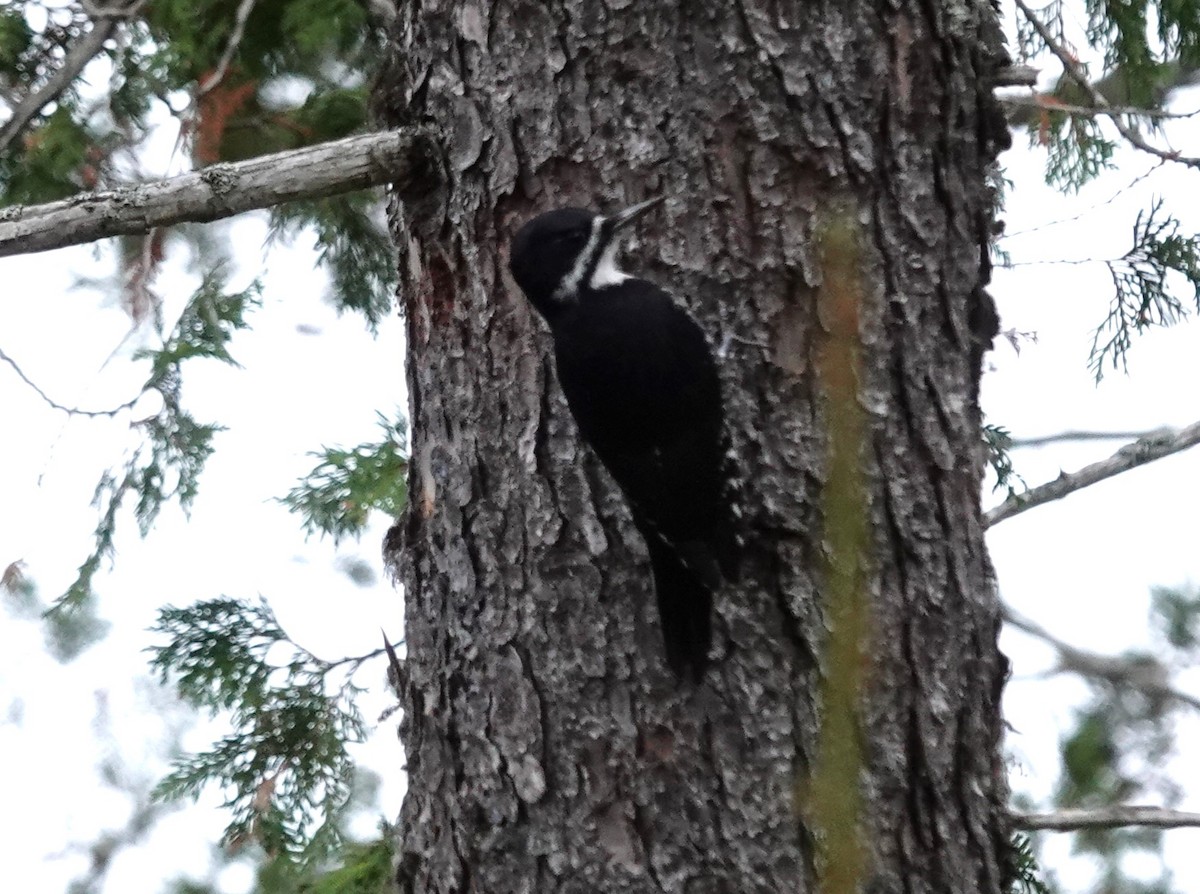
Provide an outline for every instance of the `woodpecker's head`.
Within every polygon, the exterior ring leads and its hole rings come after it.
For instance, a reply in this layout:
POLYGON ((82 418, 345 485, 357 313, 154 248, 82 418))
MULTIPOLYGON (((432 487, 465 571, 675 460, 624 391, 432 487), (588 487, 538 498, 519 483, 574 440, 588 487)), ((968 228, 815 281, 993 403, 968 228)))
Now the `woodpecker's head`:
POLYGON ((620 282, 627 278, 615 265, 621 230, 661 202, 662 198, 654 198, 637 204, 614 215, 605 217, 584 209, 564 208, 543 213, 524 224, 512 242, 510 253, 510 269, 515 280, 538 311, 549 319, 558 308, 575 302, 584 289, 600 289, 620 282))

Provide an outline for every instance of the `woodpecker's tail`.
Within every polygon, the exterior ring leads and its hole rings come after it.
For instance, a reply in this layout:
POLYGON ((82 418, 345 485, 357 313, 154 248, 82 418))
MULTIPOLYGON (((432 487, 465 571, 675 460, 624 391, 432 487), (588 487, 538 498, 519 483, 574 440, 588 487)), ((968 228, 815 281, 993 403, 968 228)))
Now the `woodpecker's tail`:
MULTIPOLYGON (((700 683, 706 668, 712 639, 711 619, 714 589, 719 579, 685 555, 652 532, 645 537, 651 560, 660 619, 667 662, 679 678, 689 670, 694 681, 700 683)), ((708 565, 714 560, 707 558, 708 565)))

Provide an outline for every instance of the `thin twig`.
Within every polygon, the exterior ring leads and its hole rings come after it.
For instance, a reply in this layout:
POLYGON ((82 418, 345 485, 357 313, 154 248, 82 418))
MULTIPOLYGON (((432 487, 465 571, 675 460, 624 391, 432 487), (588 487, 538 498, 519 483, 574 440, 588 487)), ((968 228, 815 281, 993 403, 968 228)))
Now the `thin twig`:
POLYGON ((237 10, 233 31, 215 70, 197 89, 196 99, 200 99, 220 84, 226 75, 233 58, 243 38, 246 24, 257 0, 242 0, 237 10))
POLYGON ((398 698, 403 698, 405 674, 404 665, 398 656, 392 644, 381 627, 381 632, 389 662, 387 677, 388 681, 398 698))
POLYGON ((1000 239, 1008 239, 1017 238, 1056 226, 1075 222, 1085 217, 1089 217, 1098 209, 1107 205, 1111 204, 1139 183, 1145 180, 1158 171, 1166 164, 1166 160, 1161 159, 1156 162, 1146 171, 1132 179, 1129 183, 1119 189, 1108 198, 1103 201, 1089 207, 1070 217, 1056 219, 1021 230, 1001 234, 1000 239))
MULTIPOLYGON (((1067 76, 1079 86, 1097 111, 1102 112, 1112 108, 1107 99, 1091 84, 1080 62, 1063 46, 1055 38, 1033 10, 1022 0, 1015 0, 1016 5, 1053 54, 1060 60, 1067 76)), ((1200 168, 1200 158, 1184 156, 1179 153, 1154 146, 1147 142, 1136 129, 1127 124, 1119 115, 1114 115, 1111 119, 1121 136, 1134 147, 1162 159, 1177 162, 1189 167, 1200 168)))
POLYGON ((1112 684, 1136 689, 1158 700, 1175 701, 1200 711, 1200 699, 1169 686, 1169 671, 1155 658, 1132 659, 1104 655, 1080 649, 1061 640, 1039 625, 1004 606, 1001 614, 1006 623, 1053 647, 1060 654, 1058 671, 1076 673, 1082 676, 1099 679, 1112 684))
POLYGON ((431 188, 438 169, 435 159, 436 148, 429 133, 419 128, 358 135, 305 148, 261 156, 241 162, 216 164, 179 176, 112 191, 82 194, 46 205, 0 207, 0 257, 42 251, 96 241, 110 236, 140 233, 186 221, 206 222, 294 200, 324 198, 389 183, 410 191, 431 188))
POLYGON ((1122 259, 1088 258, 1075 259, 1059 258, 1051 258, 1047 259, 1036 259, 1024 261, 1012 261, 1003 265, 1008 269, 1014 269, 1020 267, 1025 267, 1051 265, 1083 265, 1100 263, 1105 264, 1111 264, 1122 259))
POLYGON ((1087 466, 1074 473, 1063 473, 1056 479, 1021 493, 1009 496, 1006 500, 986 513, 985 524, 989 527, 1034 507, 1060 499, 1072 493, 1114 476, 1189 448, 1200 442, 1200 421, 1178 431, 1166 430, 1156 432, 1125 445, 1109 458, 1087 466))
POLYGON ((352 665, 349 674, 355 673, 362 664, 385 653, 385 648, 380 648, 358 656, 351 656, 331 661, 320 659, 307 649, 301 646, 294 644, 312 657, 322 665, 324 672, 346 665, 352 665))
POLYGON ((1010 438, 1008 445, 1009 449, 1038 447, 1057 443, 1111 440, 1135 440, 1161 433, 1163 429, 1159 429, 1140 431, 1079 431, 1071 430, 1049 435, 1024 438, 1010 438))
POLYGON ((1086 809, 1065 809, 1049 813, 1012 813, 1012 819, 1017 828, 1027 830, 1069 831, 1110 829, 1133 826, 1167 829, 1191 827, 1200 827, 1200 813, 1185 812, 1150 806, 1117 806, 1108 808, 1086 809))
POLYGON ((111 418, 123 411, 132 408, 142 396, 141 394, 134 398, 114 408, 108 410, 94 411, 71 407, 58 403, 51 398, 34 382, 29 378, 15 361, 0 348, 0 359, 8 363, 26 385, 30 387, 46 404, 55 409, 74 416, 80 416, 92 418, 105 417, 111 418))
POLYGON ((1033 108, 1050 112, 1059 112, 1067 115, 1092 118, 1103 117, 1129 116, 1169 120, 1190 118, 1200 114, 1200 109, 1185 113, 1156 109, 1149 109, 1133 106, 1110 106, 1099 108, 1064 103, 1043 94, 1025 95, 1017 94, 1000 97, 1001 103, 1027 108, 1033 108))

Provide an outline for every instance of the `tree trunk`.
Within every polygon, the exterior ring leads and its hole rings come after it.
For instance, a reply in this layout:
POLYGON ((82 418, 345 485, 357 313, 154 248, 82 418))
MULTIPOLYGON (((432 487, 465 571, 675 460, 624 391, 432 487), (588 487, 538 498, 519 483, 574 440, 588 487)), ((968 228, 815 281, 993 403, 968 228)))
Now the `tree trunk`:
POLYGON ((982 354, 996 329, 986 285, 992 200, 987 178, 1005 131, 987 81, 1000 56, 994 10, 986 0, 863 0, 829 3, 502 2, 403 1, 379 97, 391 124, 430 122, 444 134, 446 187, 431 196, 399 196, 392 209, 407 327, 412 434, 411 507, 386 546, 405 583, 407 666, 402 733, 408 757, 399 878, 405 892, 1000 892, 1006 884, 1007 829, 998 704, 1005 664, 995 645, 999 619, 978 505, 983 462, 977 394, 982 354), (728 415, 744 482, 746 548, 742 582, 717 598, 713 664, 702 686, 675 682, 664 662, 645 549, 610 478, 579 439, 554 377, 547 332, 507 274, 507 240, 536 211, 571 204, 612 211, 658 193, 669 201, 645 222, 625 264, 677 293, 722 350, 728 415))

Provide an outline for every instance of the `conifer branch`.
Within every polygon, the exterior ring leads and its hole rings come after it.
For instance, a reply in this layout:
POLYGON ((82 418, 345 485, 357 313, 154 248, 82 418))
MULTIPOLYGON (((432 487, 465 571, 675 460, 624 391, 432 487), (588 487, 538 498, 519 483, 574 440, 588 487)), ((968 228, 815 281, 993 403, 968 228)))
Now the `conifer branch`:
POLYGON ((1029 813, 1017 812, 1012 814, 1014 826, 1023 830, 1071 831, 1111 829, 1134 826, 1164 829, 1192 827, 1200 827, 1200 813, 1187 812, 1155 807, 1130 805, 1091 809, 1065 809, 1047 813, 1029 813))
POLYGON ((1123 138, 1136 148, 1162 159, 1177 162, 1186 166, 1200 169, 1200 158, 1184 156, 1177 152, 1153 146, 1133 127, 1124 121, 1121 114, 1090 81, 1083 66, 1065 46, 1057 40, 1046 25, 1024 0, 1015 0, 1016 5, 1047 47, 1060 61, 1068 78, 1076 83, 1090 102, 1094 113, 1109 115, 1114 125, 1123 138))
POLYGON ((1018 494, 1011 495, 1002 503, 985 513, 985 524, 989 527, 1034 507, 1060 499, 1074 492, 1137 467, 1179 452, 1200 443, 1200 421, 1178 431, 1167 430, 1153 433, 1124 446, 1109 458, 1087 466, 1074 473, 1063 473, 1056 479, 1018 494))
POLYGON ((132 14, 145 0, 134 0, 105 11, 103 16, 97 16, 91 29, 70 47, 61 65, 39 89, 33 90, 14 108, 11 117, 0 129, 0 153, 6 151, 34 118, 49 104, 53 102, 72 85, 85 67, 101 50, 104 44, 118 28, 120 18, 132 14))
POLYGON ((115 236, 147 232, 153 228, 187 222, 207 222, 296 200, 323 198, 389 183, 409 187, 433 176, 433 143, 427 132, 416 128, 358 135, 299 149, 257 157, 242 162, 216 164, 176 177, 110 191, 82 194, 48 204, 0 209, 0 257, 44 251, 115 236))

